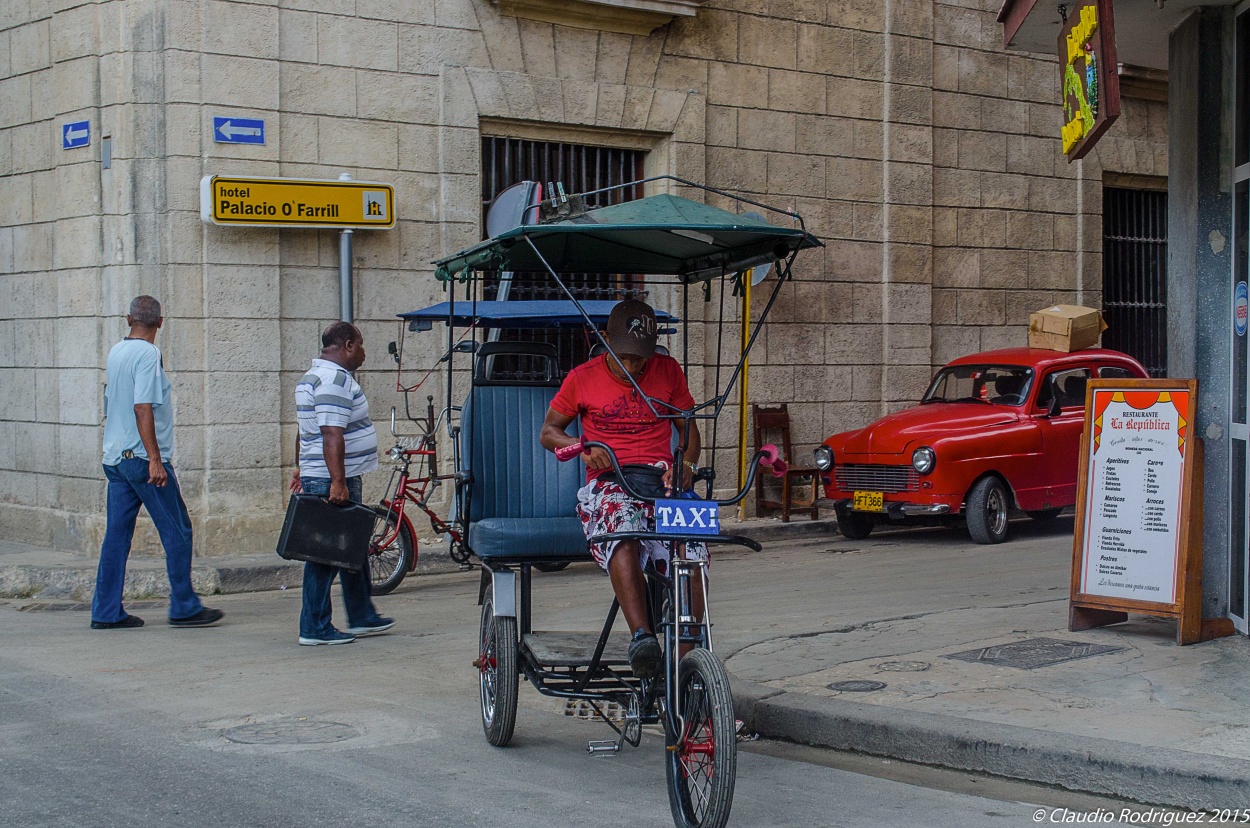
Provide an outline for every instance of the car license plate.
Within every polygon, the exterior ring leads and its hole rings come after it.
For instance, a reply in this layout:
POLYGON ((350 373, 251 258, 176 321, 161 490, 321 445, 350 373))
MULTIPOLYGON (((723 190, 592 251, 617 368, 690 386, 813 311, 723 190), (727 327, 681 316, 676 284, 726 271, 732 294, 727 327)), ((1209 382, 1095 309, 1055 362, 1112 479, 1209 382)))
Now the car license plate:
POLYGON ((862 491, 854 491, 852 505, 854 510, 859 511, 881 512, 884 511, 884 501, 882 492, 862 491))

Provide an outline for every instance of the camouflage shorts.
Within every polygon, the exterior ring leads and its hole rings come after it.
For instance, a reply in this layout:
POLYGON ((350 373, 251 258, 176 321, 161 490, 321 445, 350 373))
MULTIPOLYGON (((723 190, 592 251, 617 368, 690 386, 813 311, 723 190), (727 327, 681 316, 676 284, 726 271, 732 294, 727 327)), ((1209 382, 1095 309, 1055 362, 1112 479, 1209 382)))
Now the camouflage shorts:
MULTIPOLYGON (((631 498, 618 483, 595 479, 579 489, 577 512, 587 537, 613 532, 642 532, 655 531, 654 504, 631 498)), ((656 561, 658 571, 665 572, 670 556, 668 543, 652 540, 641 541, 641 563, 645 566, 648 561, 656 561)), ((591 554, 598 565, 606 571, 611 557, 620 541, 590 545, 591 554)), ((709 557, 706 544, 687 541, 684 555, 684 559, 708 561, 709 557)))

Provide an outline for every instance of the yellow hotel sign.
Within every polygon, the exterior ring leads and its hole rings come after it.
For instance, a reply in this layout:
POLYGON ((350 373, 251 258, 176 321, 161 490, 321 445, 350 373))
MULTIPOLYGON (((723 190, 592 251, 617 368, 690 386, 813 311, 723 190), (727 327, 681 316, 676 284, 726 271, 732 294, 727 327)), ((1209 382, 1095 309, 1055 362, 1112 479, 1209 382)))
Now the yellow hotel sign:
POLYGON ((395 225, 394 192, 392 185, 373 182, 284 178, 266 178, 206 176, 201 180, 201 218, 206 224, 274 227, 390 229, 395 225))

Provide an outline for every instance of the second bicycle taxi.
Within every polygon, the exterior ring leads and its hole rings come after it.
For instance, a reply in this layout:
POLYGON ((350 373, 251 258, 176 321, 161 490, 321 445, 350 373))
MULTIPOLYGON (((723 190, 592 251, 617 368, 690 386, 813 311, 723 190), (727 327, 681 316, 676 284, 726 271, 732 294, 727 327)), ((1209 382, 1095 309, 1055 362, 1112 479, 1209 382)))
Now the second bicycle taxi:
MULTIPOLYGON (((716 479, 716 421, 739 380, 747 355, 790 275, 796 254, 821 243, 803 228, 799 215, 667 176, 622 185, 697 189, 724 204, 750 204, 782 220, 775 224, 667 193, 606 207, 585 209, 584 195, 565 195, 560 188, 518 227, 435 263, 438 277, 448 286, 448 353, 455 352, 455 313, 472 313, 484 271, 545 271, 574 305, 607 359, 622 363, 565 281, 569 273, 623 274, 676 280, 674 313, 683 320, 680 359, 693 388, 713 388, 713 396, 685 411, 646 395, 633 377, 629 380, 656 418, 672 421, 678 433, 694 421, 711 423, 703 454, 711 462, 694 472, 699 494, 673 492, 662 498, 634 490, 609 446, 585 440, 554 455, 539 446, 539 432, 561 377, 551 349, 520 342, 486 342, 474 346, 469 393, 460 411, 457 502, 466 545, 483 563, 478 656, 482 727, 492 745, 508 745, 515 733, 520 675, 543 695, 588 701, 616 732, 617 739, 589 743, 590 754, 618 752, 625 743, 638 747, 646 724, 662 725, 670 806, 676 826, 719 828, 729 819, 736 772, 736 733, 729 679, 714 651, 705 561, 687 560, 679 553, 686 542, 760 547, 753 540, 721 532, 718 507, 739 503, 750 489, 758 466, 781 467, 775 451, 757 451, 741 488, 727 493, 716 479), (612 635, 620 607, 614 598, 601 628, 594 631, 541 631, 533 629, 534 567, 588 560, 587 541, 574 509, 585 474, 579 454, 595 446, 607 451, 622 487, 636 500, 654 502, 658 521, 654 531, 604 533, 588 541, 645 540, 667 543, 672 563, 663 571, 646 568, 649 617, 664 649, 663 667, 653 680, 633 676, 625 656, 627 637, 612 635), (776 264, 778 275, 745 345, 740 349, 722 340, 727 298, 749 275, 750 268, 776 264), (532 361, 523 379, 494 377, 491 363, 504 356, 532 361), (691 292, 705 322, 692 339, 691 292), (619 726, 602 713, 609 702, 626 713, 619 726), (698 377, 690 377, 692 341, 699 365, 698 377), (720 365, 725 351, 738 352, 733 367, 720 365), (462 284, 464 300, 454 298, 462 284)), ((457 375, 449 359, 446 382, 449 410, 457 375)), ((674 443, 673 469, 683 466, 682 449, 674 443)))

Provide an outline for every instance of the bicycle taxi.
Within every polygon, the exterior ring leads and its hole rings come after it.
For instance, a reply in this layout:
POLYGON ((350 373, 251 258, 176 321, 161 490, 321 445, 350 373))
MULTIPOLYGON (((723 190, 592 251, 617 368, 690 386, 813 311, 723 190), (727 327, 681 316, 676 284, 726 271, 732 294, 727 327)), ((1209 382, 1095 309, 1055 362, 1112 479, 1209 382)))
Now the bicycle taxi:
MULTIPOLYGON (((778 273, 764 306, 724 383, 708 400, 683 411, 646 395, 633 377, 629 380, 656 418, 672 421, 680 434, 691 422, 711 422, 711 439, 704 435, 705 465, 693 474, 701 495, 677 492, 661 499, 634 490, 609 446, 585 440, 554 455, 539 445, 539 431, 561 378, 552 348, 539 343, 484 342, 459 350, 473 353, 470 388, 458 415, 457 502, 466 546, 482 563, 479 651, 474 663, 480 674, 481 720, 487 740, 500 747, 513 739, 521 675, 542 695, 587 701, 616 733, 617 739, 589 742, 589 753, 612 753, 641 741, 643 724, 662 725, 670 805, 676 825, 718 828, 729 818, 736 772, 736 732, 729 678, 713 651, 705 561, 687 560, 678 552, 687 541, 761 548, 753 540, 720 532, 718 508, 738 503, 750 489, 758 466, 781 464, 767 448, 756 452, 740 489, 717 500, 715 423, 741 374, 748 353, 787 281, 798 252, 822 244, 804 229, 799 215, 701 187, 724 203, 749 203, 781 219, 776 225, 667 193, 611 206, 585 209, 584 196, 557 194, 515 228, 435 263, 452 299, 445 305, 449 355, 457 351, 454 328, 477 324, 482 271, 543 271, 560 288, 607 359, 622 363, 599 330, 597 309, 573 297, 564 274, 618 274, 675 279, 683 332, 680 362, 691 377, 691 290, 717 328, 716 336, 701 328, 696 335, 702 371, 694 387, 720 387, 726 300, 752 267, 776 264, 778 273), (662 670, 651 681, 633 676, 625 655, 628 635, 612 635, 620 608, 614 598, 600 630, 554 632, 533 630, 534 568, 591 560, 575 506, 585 475, 580 452, 596 447, 606 450, 620 482, 632 498, 656 503, 657 524, 653 532, 611 532, 588 541, 651 540, 667 543, 672 563, 663 571, 646 568, 648 614, 664 651, 662 670), (502 358, 526 360, 531 367, 524 378, 496 379, 491 365, 502 358), (602 708, 613 702, 625 713, 622 725, 612 722, 602 708), (457 282, 466 298, 456 301, 457 282)), ((447 361, 448 411, 456 375, 447 361)), ((696 189, 699 185, 666 177, 640 183, 667 182, 696 189)), ((682 451, 674 438, 673 468, 682 468, 682 451)))

